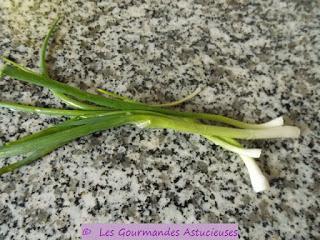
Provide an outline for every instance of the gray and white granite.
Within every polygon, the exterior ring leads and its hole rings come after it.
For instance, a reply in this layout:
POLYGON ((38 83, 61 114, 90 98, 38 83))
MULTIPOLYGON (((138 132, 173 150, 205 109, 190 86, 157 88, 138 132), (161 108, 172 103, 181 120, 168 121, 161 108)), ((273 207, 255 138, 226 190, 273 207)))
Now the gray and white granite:
MULTIPOLYGON (((145 1, 82 1, 0 0, 0 52, 32 68, 37 68, 39 47, 49 26, 58 14, 64 15, 64 20, 51 45, 49 56, 50 73, 56 79, 89 91, 99 88, 108 89, 145 102, 165 102, 181 98, 201 85, 205 90, 190 102, 182 105, 180 109, 223 114, 241 120, 262 122, 281 115, 286 116, 286 122, 300 127, 303 135, 297 140, 253 141, 247 145, 263 148, 263 155, 258 162, 270 181, 272 190, 256 195, 251 188, 245 166, 238 157, 215 146, 197 136, 159 130, 147 130, 129 126, 122 127, 84 137, 65 146, 27 167, 0 177, 0 239, 80 239, 80 223, 89 222, 116 223, 158 223, 162 222, 191 223, 208 223, 227 222, 239 224, 242 239, 320 239, 319 198, 320 126, 320 5, 319 1, 249 1, 245 0, 145 1)), ((59 121, 58 119, 0 109, 0 144, 39 130, 59 121)), ((45 89, 6 78, 0 81, 0 99, 17 101, 42 106, 64 106, 45 89)), ((15 159, 1 159, 1 166, 15 159)))

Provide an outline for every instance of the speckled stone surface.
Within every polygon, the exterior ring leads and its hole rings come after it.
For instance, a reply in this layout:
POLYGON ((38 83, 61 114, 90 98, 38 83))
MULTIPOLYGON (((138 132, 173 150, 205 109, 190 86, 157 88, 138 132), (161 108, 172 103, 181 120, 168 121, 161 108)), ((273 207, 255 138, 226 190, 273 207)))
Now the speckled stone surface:
MULTIPOLYGON (((136 127, 126 126, 85 137, 66 145, 28 167, 0 177, 0 239, 80 239, 80 223, 89 222, 114 223, 158 223, 162 222, 189 223, 212 223, 223 222, 238 223, 242 239, 319 239, 320 152, 320 97, 320 1, 239 1, 235 0, 221 1, 80 1, 0 0, 0 52, 32 68, 37 68, 39 46, 49 26, 58 13, 66 16, 51 46, 49 54, 50 75, 56 79, 90 91, 100 88, 108 89, 145 102, 166 102, 183 97, 201 85, 205 90, 190 102, 182 105, 180 109, 223 114, 241 120, 265 121, 281 115, 285 115, 286 123, 301 127, 302 136, 297 140, 252 141, 247 146, 262 147, 264 152, 258 162, 271 184, 271 191, 256 195, 251 188, 248 175, 243 163, 236 155, 226 152, 195 135, 180 134, 169 131, 140 129, 136 127)), ((58 119, 0 109, 0 144, 39 130, 59 121, 58 119)), ((6 78, 0 81, 0 99, 17 101, 42 106, 64 106, 45 89, 6 78)), ((15 159, 0 160, 2 166, 15 159)))

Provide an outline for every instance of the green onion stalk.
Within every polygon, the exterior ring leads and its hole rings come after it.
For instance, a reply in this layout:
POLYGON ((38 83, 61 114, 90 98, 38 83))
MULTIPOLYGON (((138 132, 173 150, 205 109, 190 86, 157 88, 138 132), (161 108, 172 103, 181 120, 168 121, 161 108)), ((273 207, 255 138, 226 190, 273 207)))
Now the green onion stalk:
POLYGON ((0 158, 23 156, 22 160, 3 166, 0 170, 0 175, 11 172, 23 166, 30 164, 69 142, 92 133, 125 125, 133 125, 144 128, 165 129, 170 129, 184 133, 196 134, 225 149, 238 154, 247 168, 252 186, 255 192, 260 192, 269 189, 268 181, 253 158, 259 158, 262 149, 251 149, 245 148, 236 140, 245 139, 298 138, 301 130, 293 126, 284 126, 283 118, 279 117, 268 122, 259 124, 247 123, 220 115, 214 114, 176 111, 173 107, 190 100, 202 91, 199 87, 189 95, 177 101, 160 104, 149 104, 136 101, 102 89, 97 89, 97 94, 90 93, 57 81, 50 77, 45 60, 49 41, 60 20, 58 17, 45 37, 40 51, 39 72, 34 71, 15 62, 3 56, 1 58, 4 64, 0 72, 0 78, 5 76, 47 88, 59 99, 67 105, 68 109, 37 107, 24 104, 5 101, 0 101, 0 107, 8 108, 15 111, 21 111, 54 116, 62 116, 70 118, 63 122, 36 133, 5 144, 0 147, 0 158), (204 124, 201 120, 219 123, 220 125, 204 124))

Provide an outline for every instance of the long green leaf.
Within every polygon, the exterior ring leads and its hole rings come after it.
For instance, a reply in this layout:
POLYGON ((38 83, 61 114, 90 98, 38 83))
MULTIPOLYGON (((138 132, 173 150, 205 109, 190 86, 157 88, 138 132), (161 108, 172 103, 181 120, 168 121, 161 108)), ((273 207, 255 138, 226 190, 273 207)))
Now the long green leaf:
POLYGON ((120 110, 136 110, 153 111, 161 113, 168 114, 175 116, 179 116, 196 119, 203 119, 215 121, 224 123, 233 126, 241 128, 250 129, 259 129, 266 128, 264 124, 254 124, 246 123, 226 117, 221 115, 201 113, 186 112, 182 112, 169 109, 165 109, 160 107, 156 107, 141 103, 137 102, 127 102, 120 99, 112 99, 108 98, 98 95, 89 93, 62 83, 56 81, 38 74, 25 71, 12 65, 6 65, 3 69, 3 74, 10 76, 19 80, 35 84, 40 86, 49 88, 50 90, 63 93, 84 101, 88 101, 98 105, 112 108, 120 110))
POLYGON ((14 171, 14 170, 31 163, 44 156, 61 146, 65 144, 66 143, 62 143, 51 146, 47 146, 47 147, 42 149, 38 149, 38 150, 33 152, 28 156, 23 159, 23 160, 15 162, 4 167, 0 168, 0 176, 3 174, 14 171))
POLYGON ((37 107, 28 105, 15 103, 4 101, 0 101, 0 107, 3 107, 8 108, 12 110, 16 110, 26 112, 42 114, 46 115, 57 116, 79 116, 92 115, 99 114, 103 113, 107 111, 106 109, 102 110, 70 110, 51 108, 37 107))
POLYGON ((51 37, 53 33, 53 32, 57 25, 60 20, 60 17, 57 17, 53 24, 50 28, 45 38, 40 51, 40 58, 39 62, 40 68, 40 72, 45 75, 47 75, 46 57, 46 54, 48 46, 49 40, 51 37))
POLYGON ((60 142, 67 142, 77 138, 91 133, 97 131, 103 130, 104 128, 108 128, 119 123, 126 122, 126 118, 119 118, 119 116, 105 116, 101 117, 97 117, 87 118, 72 122, 68 122, 61 126, 55 127, 50 129, 46 132, 41 132, 35 136, 23 139, 13 144, 4 145, 0 150, 0 157, 8 157, 23 154, 27 154, 36 150, 37 149, 41 149, 51 145, 54 145, 60 142), (67 126, 71 126, 68 129, 67 126))

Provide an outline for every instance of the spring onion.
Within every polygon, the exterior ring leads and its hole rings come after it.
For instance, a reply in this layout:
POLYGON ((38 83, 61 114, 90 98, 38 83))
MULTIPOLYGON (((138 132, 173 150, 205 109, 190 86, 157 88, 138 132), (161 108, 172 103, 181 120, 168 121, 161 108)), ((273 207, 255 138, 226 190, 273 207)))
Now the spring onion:
POLYGON ((134 125, 145 128, 172 129, 179 132, 197 134, 205 138, 213 143, 239 155, 247 168, 254 191, 259 192, 269 189, 269 183, 254 160, 260 156, 262 149, 246 149, 235 139, 259 139, 282 138, 299 138, 300 130, 295 126, 284 126, 283 118, 279 117, 268 122, 260 124, 246 123, 220 115, 204 113, 184 112, 172 109, 172 107, 189 100, 201 92, 199 88, 184 98, 173 102, 161 104, 149 104, 140 102, 127 98, 106 90, 97 89, 99 94, 90 93, 57 81, 50 77, 45 60, 49 41, 60 19, 58 18, 50 29, 44 40, 40 52, 40 71, 36 72, 5 57, 1 57, 4 63, 0 73, 0 77, 6 76, 47 88, 59 99, 71 108, 65 109, 38 107, 4 101, 0 101, 0 107, 8 108, 12 110, 29 112, 54 116, 64 116, 70 119, 41 131, 6 144, 0 147, 0 157, 23 156, 23 160, 4 166, 0 170, 0 175, 11 172, 40 158, 69 142, 83 136, 96 132, 128 124, 134 125), (201 119, 219 123, 219 126, 201 123, 201 119))

